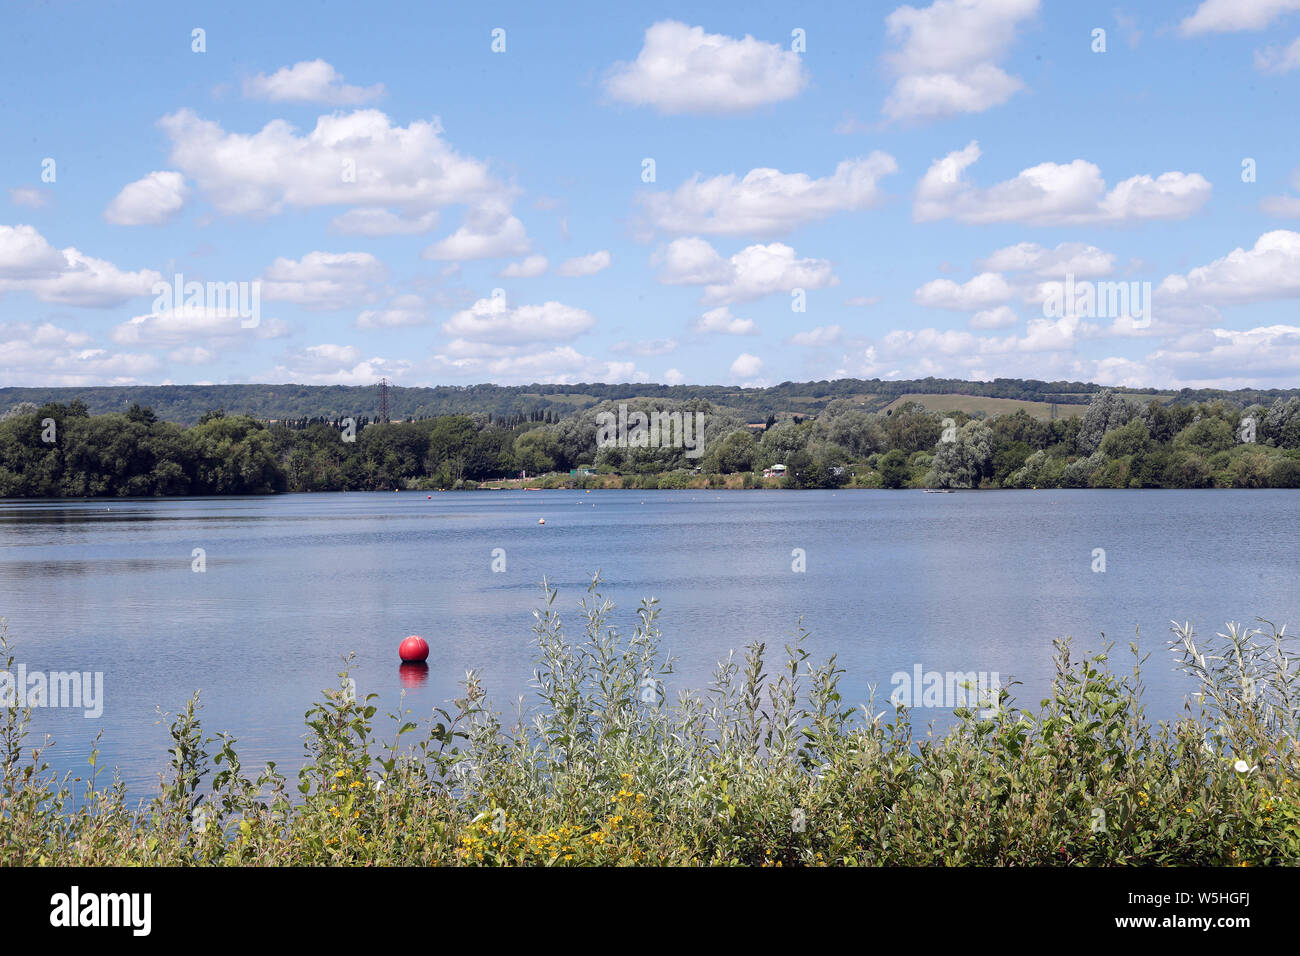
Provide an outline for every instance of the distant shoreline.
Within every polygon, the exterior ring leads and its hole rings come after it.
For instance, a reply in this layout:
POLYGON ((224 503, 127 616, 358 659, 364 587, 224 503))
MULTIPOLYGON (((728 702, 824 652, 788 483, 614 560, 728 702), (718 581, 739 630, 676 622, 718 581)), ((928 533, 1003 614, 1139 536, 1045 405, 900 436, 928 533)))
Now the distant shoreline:
POLYGON ((84 402, 18 405, 0 414, 0 498, 104 498, 244 495, 284 492, 367 490, 613 489, 632 490, 870 489, 1227 488, 1300 488, 1300 397, 1241 408, 1220 403, 1168 407, 1154 400, 1138 407, 1117 392, 1098 392, 1080 417, 1038 419, 1022 410, 988 417, 988 410, 938 412, 910 399, 873 414, 863 402, 837 398, 815 416, 752 422, 725 408, 704 404, 663 407, 650 400, 556 416, 551 410, 499 417, 457 414, 406 422, 301 419, 271 424, 212 408, 187 428, 162 420, 152 409, 135 404, 124 413, 92 415, 84 402))

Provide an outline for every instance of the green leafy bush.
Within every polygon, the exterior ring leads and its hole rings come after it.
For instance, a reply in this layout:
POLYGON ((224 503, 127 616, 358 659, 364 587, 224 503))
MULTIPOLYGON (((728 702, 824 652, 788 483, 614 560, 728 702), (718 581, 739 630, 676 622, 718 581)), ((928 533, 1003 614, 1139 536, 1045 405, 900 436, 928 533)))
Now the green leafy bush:
MULTIPOLYGON (((1121 673, 1110 669, 1109 650, 1077 657, 1068 641, 1058 641, 1050 693, 1036 708, 1020 709, 1007 686, 981 710, 958 708, 950 731, 917 737, 907 708, 848 707, 840 691, 841 667, 810 661, 801 627, 771 669, 767 645, 759 641, 721 662, 704 691, 675 687, 673 657, 662 650, 656 601, 642 601, 630 634, 619 633, 597 576, 579 606, 578 636, 570 637, 548 586, 535 617, 537 705, 510 726, 501 723, 475 673, 467 674, 463 696, 418 722, 407 711, 389 714, 390 735, 377 737, 373 696, 358 699, 347 676, 306 712, 305 758, 294 786, 272 763, 254 777, 244 773, 232 737, 204 737, 197 697, 171 719, 171 763, 157 795, 135 810, 122 784, 99 788, 94 750, 88 780, 51 774, 42 745, 26 748, 28 712, 7 708, 0 729, 0 863, 15 865, 694 865, 1267 865, 1300 863, 1300 665, 1284 629, 1230 625, 1207 646, 1188 624, 1174 626, 1175 663, 1192 677, 1199 706, 1175 721, 1152 724, 1142 707, 1142 657, 1121 673), (74 807, 73 785, 85 787, 85 798, 74 807)), ((0 634, 0 658, 14 662, 0 634)))

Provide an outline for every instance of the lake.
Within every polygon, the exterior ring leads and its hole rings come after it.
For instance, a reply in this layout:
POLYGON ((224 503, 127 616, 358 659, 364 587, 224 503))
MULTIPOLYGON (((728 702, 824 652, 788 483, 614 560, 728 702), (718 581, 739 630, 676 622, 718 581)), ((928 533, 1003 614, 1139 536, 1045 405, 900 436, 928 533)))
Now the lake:
MULTIPOLYGON (((1024 682, 1012 690, 1021 703, 1034 706, 1049 686, 1053 638, 1071 635, 1086 649, 1117 642, 1116 667, 1128 669, 1127 645, 1140 628, 1150 716, 1175 717, 1193 685, 1174 671, 1166 645, 1170 620, 1190 620, 1209 635, 1231 620, 1300 624, 1300 495, 1293 491, 1056 491, 925 494, 918 491, 560 491, 452 493, 349 493, 241 498, 0 501, 0 607, 18 663, 32 672, 103 672, 102 715, 87 719, 81 710, 46 708, 35 711, 33 730, 56 738, 53 766, 82 774, 96 732, 103 729, 100 768, 118 767, 135 797, 152 796, 169 741, 156 709, 173 712, 201 689, 205 733, 233 732, 247 771, 272 758, 291 771, 300 758, 303 713, 352 651, 359 694, 379 693, 382 716, 402 695, 417 718, 455 695, 468 667, 479 670, 496 708, 509 714, 520 694, 531 705, 532 617, 543 576, 561 591, 556 605, 577 637, 581 619, 576 605, 597 568, 629 631, 641 596, 659 598, 665 646, 680 658, 666 691, 705 686, 718 659, 754 640, 766 641, 773 664, 802 616, 814 660, 838 654, 845 704, 865 704, 873 684, 882 710, 897 672, 987 672, 1024 682), (397 645, 414 632, 431 644, 427 677, 413 679, 399 671, 397 645), (493 571, 495 548, 504 550, 504 571, 493 571)), ((944 707, 916 709, 914 722, 945 721, 944 707)))

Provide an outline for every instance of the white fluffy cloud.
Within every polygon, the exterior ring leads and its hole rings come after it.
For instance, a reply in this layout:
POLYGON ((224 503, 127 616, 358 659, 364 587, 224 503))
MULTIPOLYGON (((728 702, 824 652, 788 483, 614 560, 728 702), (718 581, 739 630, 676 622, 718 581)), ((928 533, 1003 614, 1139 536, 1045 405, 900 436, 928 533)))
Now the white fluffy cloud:
POLYGON ((405 375, 412 367, 412 363, 405 360, 391 360, 375 357, 363 360, 358 349, 353 346, 330 344, 319 344, 286 354, 271 376, 274 380, 309 384, 371 385, 381 377, 397 378, 405 375))
POLYGON ((55 250, 38 231, 29 225, 8 226, 0 225, 0 293, 8 291, 27 291, 41 301, 65 305, 93 307, 114 307, 134 297, 151 294, 152 285, 162 278, 155 270, 122 271, 110 262, 85 255, 73 247, 55 250))
POLYGON ((455 233, 425 249, 422 253, 423 258, 439 261, 462 261, 522 255, 529 252, 531 245, 522 222, 510 213, 508 204, 494 199, 468 211, 464 223, 455 233))
POLYGON ((1000 305, 993 308, 979 311, 974 314, 970 321, 971 328, 980 330, 999 329, 1011 327, 1018 323, 1018 316, 1009 306, 1000 305))
POLYGON ((241 348, 250 338, 261 339, 281 338, 288 334, 287 326, 278 319, 261 319, 256 327, 244 328, 242 317, 236 313, 203 307, 183 307, 178 309, 153 312, 136 316, 113 327, 110 336, 115 343, 150 348, 168 348, 201 344, 212 350, 241 348))
POLYGON ((838 324, 818 327, 792 335, 786 340, 788 344, 809 347, 824 347, 839 344, 842 340, 842 328, 838 324))
POLYGON ((108 222, 119 225, 161 225, 172 219, 185 205, 189 191, 182 174, 174 171, 155 171, 124 187, 105 210, 104 217, 108 222))
POLYGON ((568 277, 581 277, 593 275, 609 267, 612 260, 611 254, 606 249, 586 255, 569 259, 558 266, 556 270, 557 275, 568 277))
POLYGON ((730 367, 730 373, 733 378, 747 379, 757 375, 763 367, 763 361, 759 357, 749 353, 741 353, 733 362, 730 367))
POLYGON ((262 277, 261 294, 264 300, 296 303, 310 309, 333 310, 351 307, 374 299, 378 295, 372 284, 387 277, 387 267, 372 254, 361 252, 333 253, 316 251, 310 253, 295 261, 284 257, 277 258, 265 271, 262 277))
POLYGON ((1165 373, 1164 377, 1186 387, 1211 387, 1224 388, 1261 387, 1261 382, 1272 382, 1281 387, 1292 387, 1295 377, 1295 369, 1300 366, 1300 327, 1281 324, 1244 330, 1217 328, 1191 332, 1146 357, 1149 364, 1165 373))
POLYGON ((1255 66, 1263 72, 1279 74, 1286 73, 1300 66, 1300 36, 1285 47, 1270 46, 1255 52, 1255 66))
POLYGON ((161 280, 161 273, 146 269, 130 272, 123 272, 110 262, 86 256, 74 248, 62 250, 68 266, 55 278, 31 280, 27 287, 37 298, 47 302, 88 307, 112 307, 138 296, 150 294, 154 283, 161 280))
POLYGON ((1141 174, 1120 182, 1108 191, 1097 165, 1079 159, 1065 165, 1047 162, 1023 170, 1014 178, 987 188, 976 187, 964 177, 965 170, 982 156, 977 142, 972 141, 967 147, 933 163, 917 186, 913 217, 918 222, 948 219, 977 224, 1011 222, 1047 226, 1095 224, 1113 225, 1136 221, 1184 219, 1198 211, 1210 197, 1211 184, 1198 173, 1166 172, 1156 177, 1141 174))
POLYGON ((218 353, 211 349, 201 346, 187 346, 177 348, 169 351, 167 356, 169 361, 183 365, 202 365, 211 363, 218 358, 218 353))
MULTIPOLYGON (((1267 214, 1278 217, 1287 218, 1300 217, 1300 196, 1284 194, 1283 195, 1269 196, 1262 200, 1260 206, 1261 210, 1267 214)), ((1292 171, 1290 178, 1290 186, 1296 193, 1300 193, 1300 167, 1292 171)))
POLYGON ((171 141, 170 160, 222 214, 260 216, 278 214, 285 209, 341 205, 355 207, 332 221, 332 229, 369 235, 412 234, 428 230, 437 220, 429 215, 443 205, 466 205, 465 226, 445 242, 443 258, 467 258, 509 254, 495 249, 526 246, 522 224, 508 212, 513 190, 495 178, 481 161, 460 154, 445 141, 439 122, 416 121, 405 127, 394 125, 382 111, 371 109, 321 116, 305 136, 284 120, 274 120, 254 134, 231 133, 185 108, 162 118, 159 124, 171 141))
POLYGON ((382 82, 366 88, 346 84, 331 64, 322 59, 310 61, 304 61, 280 69, 271 75, 261 74, 245 79, 242 87, 246 97, 274 102, 301 103, 314 103, 337 106, 358 105, 382 97, 385 92, 382 82))
POLYGON ((309 346, 296 354, 295 358, 302 364, 318 364, 325 367, 330 367, 355 363, 360 359, 360 351, 355 347, 350 345, 321 344, 309 346))
POLYGON ((1008 377, 1072 380, 1141 387, 1198 388, 1286 387, 1294 379, 1294 370, 1300 363, 1300 326, 1279 324, 1242 330, 1215 328, 1183 330, 1171 341, 1136 359, 1113 355, 1089 356, 1080 353, 1079 345, 1110 337, 1149 338, 1151 330, 1126 327, 1122 321, 1108 327, 1089 324, 1074 316, 1058 319, 1029 319, 1024 335, 977 335, 967 331, 927 328, 894 330, 844 357, 834 376, 905 378, 932 376, 984 380, 1008 377))
POLYGON ((433 356, 433 369, 437 375, 508 384, 543 382, 561 384, 596 381, 610 383, 648 381, 648 375, 637 369, 634 362, 605 361, 582 353, 571 346, 557 346, 541 351, 496 347, 489 353, 469 353, 454 347, 433 356))
POLYGON ((46 192, 36 187, 24 186, 22 187, 14 187, 9 190, 10 201, 15 205, 33 209, 42 209, 48 204, 48 197, 46 192))
POLYGON ((1078 242, 1061 242, 1053 250, 1031 242, 1023 242, 999 249, 976 264, 982 269, 995 272, 1027 272, 1041 276, 1057 276, 1072 274, 1080 278, 1105 276, 1113 272, 1115 256, 1094 246, 1078 242))
POLYGON ((1266 197, 1261 203, 1261 210, 1270 215, 1282 218, 1295 218, 1300 217, 1300 197, 1285 195, 1266 197))
POLYGON ((767 245, 752 245, 731 256, 732 274, 728 281, 707 285, 700 300, 706 304, 732 304, 752 301, 773 293, 789 292, 797 288, 816 289, 837 285, 840 279, 833 275, 830 261, 808 258, 797 258, 794 249, 784 244, 774 243, 767 245))
POLYGON ((1180 31, 1187 36, 1215 32, 1232 32, 1263 29, 1274 19, 1285 13, 1300 10, 1300 0, 1204 0, 1194 12, 1180 23, 1180 31))
POLYGON ((191 110, 185 108, 160 119, 160 126, 171 141, 170 159, 223 214, 276 214, 286 208, 343 205, 379 207, 393 205, 422 212, 443 205, 473 202, 499 196, 503 189, 481 161, 460 155, 443 139, 439 123, 416 121, 405 127, 393 125, 383 112, 371 109, 319 117, 315 127, 304 136, 284 120, 274 120, 254 134, 227 133, 217 122, 202 119, 191 110))
POLYGON ((1126 360, 1113 360, 1111 364, 1082 358, 1074 353, 1079 323, 1077 319, 1052 320, 1030 320, 1025 336, 984 337, 965 331, 928 328, 891 331, 861 351, 844 357, 843 366, 835 374, 871 377, 952 377, 983 380, 999 377, 1016 377, 1098 381, 1108 384, 1145 384, 1146 369, 1126 360))
POLYGON ((697 237, 676 239, 652 256, 652 264, 659 266, 658 282, 671 285, 696 285, 725 281, 733 277, 732 265, 720 256, 710 243, 697 237))
POLYGON ((93 339, 87 333, 67 330, 49 323, 0 323, 0 386, 77 386, 115 384, 138 384, 141 377, 155 371, 159 366, 158 359, 148 354, 114 353, 93 346, 93 339))
POLYGON ((31 225, 0 225, 0 280, 11 280, 55 277, 67 267, 67 257, 57 250, 31 225))
POLYGON ((916 303, 923 306, 961 311, 972 311, 1007 302, 1013 295, 1012 289, 1001 274, 986 272, 974 277, 963 284, 947 279, 933 280, 916 289, 913 298, 916 303))
POLYGON ((1236 248, 1225 256, 1206 265, 1193 269, 1185 275, 1170 275, 1161 282, 1155 292, 1157 299, 1181 303, 1220 304, 1256 302, 1300 297, 1300 233, 1286 230, 1276 230, 1262 234, 1251 249, 1236 248))
POLYGON ((728 306, 721 306, 704 313, 693 320, 690 327, 691 331, 702 334, 713 333, 731 335, 757 335, 758 331, 753 320, 733 316, 728 306))
POLYGON ((385 208, 355 208, 333 218, 329 227, 331 232, 342 234, 375 237, 424 234, 436 227, 440 220, 438 210, 431 210, 420 214, 405 216, 385 208))
POLYGON ((901 6, 886 18, 887 34, 900 48, 884 57, 887 65, 896 76, 896 82, 884 105, 884 114, 892 119, 930 119, 962 113, 980 112, 1003 103, 1024 86, 1021 80, 1008 74, 998 65, 1015 38, 1016 28, 1038 12, 1038 0, 939 0, 923 9, 901 6))
POLYGON ((605 91, 612 100, 653 108, 664 114, 697 113, 714 114, 736 112, 794 98, 808 82, 799 54, 778 44, 762 42, 748 35, 741 39, 705 32, 704 28, 666 19, 646 29, 643 48, 634 62, 614 64, 605 80, 605 91))
POLYGON ((657 279, 664 284, 706 285, 700 301, 707 305, 728 305, 752 301, 777 292, 789 292, 796 288, 817 289, 839 284, 829 261, 809 258, 798 259, 794 249, 785 244, 751 245, 724 261, 707 241, 692 237, 674 241, 656 255, 654 261, 661 266, 657 279))
POLYGON ((430 319, 424 300, 419 295, 407 294, 395 298, 387 308, 362 311, 358 316, 355 324, 358 329, 372 330, 429 325, 430 319))
POLYGON ((546 341, 563 341, 572 339, 594 327, 597 322, 596 318, 584 310, 550 300, 540 305, 508 306, 503 295, 477 300, 470 308, 455 313, 443 326, 445 333, 470 342, 515 345, 546 341))
POLYGON ((531 278, 539 276, 545 273, 549 265, 548 259, 542 255, 533 255, 517 262, 510 263, 497 273, 500 277, 509 278, 531 278))
POLYGON ((652 193, 641 200, 649 224, 668 233, 770 236, 785 233, 801 225, 828 217, 838 212, 867 209, 879 204, 884 199, 878 184, 883 177, 898 171, 894 157, 876 150, 867 157, 841 161, 832 175, 816 179, 802 173, 783 173, 775 169, 755 168, 739 179, 733 174, 701 179, 698 173, 671 192, 652 193))

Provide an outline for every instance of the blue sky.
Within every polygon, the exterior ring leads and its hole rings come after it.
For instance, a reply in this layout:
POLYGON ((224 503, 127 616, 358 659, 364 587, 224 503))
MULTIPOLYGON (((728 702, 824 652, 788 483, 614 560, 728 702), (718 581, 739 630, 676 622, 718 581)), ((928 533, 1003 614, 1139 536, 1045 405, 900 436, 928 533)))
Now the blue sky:
POLYGON ((59 385, 260 382, 368 384, 384 375, 400 385, 605 381, 763 384, 842 377, 1028 377, 1167 387, 1293 386, 1300 361, 1300 0, 1215 0, 1117 5, 1013 0, 939 0, 931 5, 742 3, 709 5, 497 4, 484 10, 413 4, 8 4, 0 48, 0 385, 59 385), (181 274, 185 282, 258 285, 256 323, 219 306, 160 302, 155 285, 181 274), (1065 284, 1122 283, 1132 298, 1051 311, 1043 302, 1065 284))

